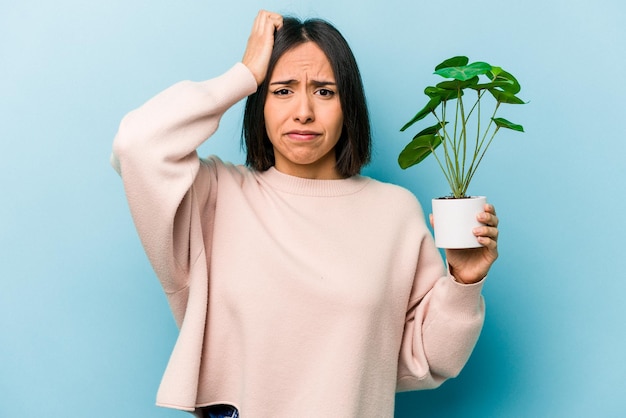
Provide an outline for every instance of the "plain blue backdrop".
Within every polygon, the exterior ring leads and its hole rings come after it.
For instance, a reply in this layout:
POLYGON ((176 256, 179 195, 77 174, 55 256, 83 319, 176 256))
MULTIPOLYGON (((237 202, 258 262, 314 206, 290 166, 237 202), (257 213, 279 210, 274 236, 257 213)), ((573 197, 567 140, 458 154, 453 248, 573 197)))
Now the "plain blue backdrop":
MULTIPOLYGON (((482 337, 462 374, 436 390, 398 395, 396 417, 626 417, 626 285, 624 269, 626 151, 625 130, 626 7, 620 0, 430 1, 341 2, 333 0, 194 1, 2 1, 0 16, 0 202, 0 417, 181 417, 187 414, 154 407, 155 392, 177 334, 164 297, 143 252, 131 221, 120 180, 108 164, 111 143, 123 115, 162 89, 181 79, 201 80, 218 75, 240 59, 258 7, 305 17, 323 17, 335 23, 352 45, 363 74, 375 135, 375 158, 364 174, 408 187, 430 211, 429 200, 449 191, 434 161, 402 172, 396 165, 396 156, 410 137, 398 130, 424 103, 423 88, 434 81, 431 69, 443 59, 460 54, 506 68, 519 78, 527 105, 504 108, 501 115, 525 126, 526 133, 503 132, 495 142, 469 192, 487 195, 501 216, 500 256, 486 284, 487 317, 482 337)), ((202 151, 241 163, 239 133, 242 116, 241 103, 226 114, 220 130, 202 151)))

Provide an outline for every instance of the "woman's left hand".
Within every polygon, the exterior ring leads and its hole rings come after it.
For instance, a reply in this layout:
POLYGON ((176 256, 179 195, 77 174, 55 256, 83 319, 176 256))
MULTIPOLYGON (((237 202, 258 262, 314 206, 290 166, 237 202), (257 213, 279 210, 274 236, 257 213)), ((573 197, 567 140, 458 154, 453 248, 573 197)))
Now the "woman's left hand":
POLYGON ((483 279, 487 274, 491 266, 498 257, 498 249, 497 245, 499 220, 496 214, 494 206, 490 204, 486 204, 483 212, 477 215, 477 220, 485 225, 475 228, 473 232, 482 247, 467 249, 446 249, 446 256, 450 272, 457 281, 467 284, 475 283, 483 279))

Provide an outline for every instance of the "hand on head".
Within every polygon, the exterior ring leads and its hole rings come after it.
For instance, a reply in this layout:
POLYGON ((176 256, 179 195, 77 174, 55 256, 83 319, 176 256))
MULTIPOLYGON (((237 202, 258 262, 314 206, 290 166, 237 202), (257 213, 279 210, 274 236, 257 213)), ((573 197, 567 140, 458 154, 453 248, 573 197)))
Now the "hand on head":
POLYGON ((247 66, 254 76, 259 86, 266 76, 268 66, 273 47, 275 31, 281 28, 283 23, 283 17, 279 14, 262 10, 256 16, 242 61, 243 64, 247 66))

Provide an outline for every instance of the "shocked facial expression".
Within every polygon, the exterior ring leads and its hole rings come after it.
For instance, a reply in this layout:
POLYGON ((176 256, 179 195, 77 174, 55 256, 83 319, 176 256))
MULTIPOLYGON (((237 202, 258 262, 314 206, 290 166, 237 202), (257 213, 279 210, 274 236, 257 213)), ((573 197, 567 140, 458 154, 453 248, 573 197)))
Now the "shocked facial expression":
POLYGON ((305 178, 326 179, 341 178, 336 168, 335 147, 342 133, 343 115, 334 74, 328 59, 322 50, 314 42, 306 42, 284 53, 278 60, 271 75, 264 110, 264 115, 267 134, 274 148, 275 168, 283 173, 305 178))

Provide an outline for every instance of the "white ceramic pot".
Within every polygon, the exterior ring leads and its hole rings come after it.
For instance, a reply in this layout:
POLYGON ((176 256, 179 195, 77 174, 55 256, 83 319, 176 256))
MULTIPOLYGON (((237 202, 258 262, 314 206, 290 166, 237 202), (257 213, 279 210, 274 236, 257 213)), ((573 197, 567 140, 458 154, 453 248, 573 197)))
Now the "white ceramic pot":
POLYGON ((483 196, 472 197, 459 199, 449 198, 440 198, 432 200, 432 207, 434 222, 434 229, 435 243, 438 248, 456 249, 481 247, 472 231, 475 227, 483 225, 477 221, 476 216, 483 211, 487 199, 483 196))

